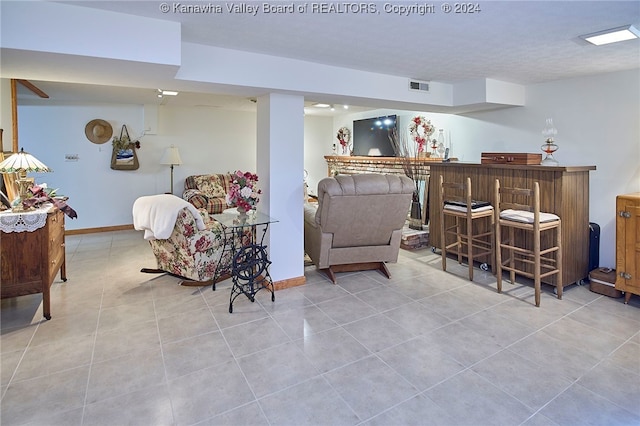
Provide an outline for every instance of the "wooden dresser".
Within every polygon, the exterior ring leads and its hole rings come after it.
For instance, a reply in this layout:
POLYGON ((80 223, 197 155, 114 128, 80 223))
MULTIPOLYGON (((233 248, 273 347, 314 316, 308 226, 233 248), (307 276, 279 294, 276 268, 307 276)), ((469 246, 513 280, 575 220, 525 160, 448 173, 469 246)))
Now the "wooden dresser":
MULTIPOLYGON (((533 188, 533 182, 538 182, 540 187, 540 206, 542 211, 559 215, 562 221, 562 261, 563 265, 562 283, 563 287, 588 277, 589 245, 589 171, 595 170, 595 166, 556 166, 494 164, 456 163, 431 163, 430 194, 438 194, 438 176, 442 175, 445 181, 454 182, 461 182, 469 176, 472 182, 472 192, 474 199, 495 203, 493 196, 495 180, 498 179, 503 187, 533 188)), ((435 230, 439 229, 439 205, 437 197, 430 200, 430 229, 435 230)), ((431 246, 440 248, 440 232, 430 232, 431 246)), ((555 285, 556 275, 542 281, 555 285)), ((543 245, 548 245, 547 241, 543 239, 543 245)))
POLYGON ((65 240, 64 229, 64 214, 56 208, 51 208, 47 213, 46 221, 43 227, 31 231, 13 232, 1 232, 0 237, 0 269, 1 273, 0 290, 0 298, 7 298, 31 294, 42 293, 43 297, 43 314, 46 319, 51 319, 50 304, 50 287, 59 270, 62 281, 66 281, 65 240))
POLYGON ((615 284, 615 288, 625 292, 625 304, 629 301, 631 294, 640 295, 640 192, 616 196, 616 271, 617 275, 615 284))

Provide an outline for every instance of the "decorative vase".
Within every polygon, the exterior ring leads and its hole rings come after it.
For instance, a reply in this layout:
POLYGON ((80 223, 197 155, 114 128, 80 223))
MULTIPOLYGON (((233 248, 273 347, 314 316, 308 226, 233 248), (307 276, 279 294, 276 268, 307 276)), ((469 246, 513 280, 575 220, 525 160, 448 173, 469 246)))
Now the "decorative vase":
POLYGON ((412 201, 411 205, 409 225, 410 229, 418 230, 422 230, 422 214, 421 203, 418 201, 412 201))
POLYGON ((437 139, 438 141, 438 153, 440 158, 444 158, 444 154, 446 150, 445 145, 445 140, 443 132, 443 129, 440 129, 439 132, 437 139))
POLYGON ((239 219, 244 219, 245 221, 248 216, 247 215, 247 210, 244 208, 240 206, 237 206, 238 215, 239 219))

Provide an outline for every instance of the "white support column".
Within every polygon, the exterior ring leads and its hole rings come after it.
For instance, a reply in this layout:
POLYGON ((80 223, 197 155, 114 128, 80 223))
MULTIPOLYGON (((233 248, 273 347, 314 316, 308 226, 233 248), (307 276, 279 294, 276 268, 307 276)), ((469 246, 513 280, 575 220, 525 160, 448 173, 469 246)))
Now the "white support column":
POLYGON ((268 94, 257 99, 257 154, 256 163, 260 188, 264 191, 257 209, 280 221, 271 225, 266 239, 271 263, 270 272, 274 282, 302 277, 304 273, 303 220, 304 140, 304 98, 300 96, 277 94, 268 94))
POLYGON ((13 130, 13 119, 11 97, 11 79, 0 79, 0 126, 3 130, 2 142, 2 146, 0 146, 0 151, 5 151, 12 152, 13 130))

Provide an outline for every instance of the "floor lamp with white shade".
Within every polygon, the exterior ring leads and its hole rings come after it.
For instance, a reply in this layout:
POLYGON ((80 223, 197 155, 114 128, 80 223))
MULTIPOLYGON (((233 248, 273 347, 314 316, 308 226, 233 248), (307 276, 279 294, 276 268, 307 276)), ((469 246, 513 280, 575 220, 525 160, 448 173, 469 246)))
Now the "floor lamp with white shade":
POLYGON ((171 147, 166 148, 161 159, 160 164, 165 165, 170 165, 171 173, 171 194, 173 194, 173 171, 175 165, 181 165, 182 163, 179 152, 178 148, 173 145, 169 146, 171 147))

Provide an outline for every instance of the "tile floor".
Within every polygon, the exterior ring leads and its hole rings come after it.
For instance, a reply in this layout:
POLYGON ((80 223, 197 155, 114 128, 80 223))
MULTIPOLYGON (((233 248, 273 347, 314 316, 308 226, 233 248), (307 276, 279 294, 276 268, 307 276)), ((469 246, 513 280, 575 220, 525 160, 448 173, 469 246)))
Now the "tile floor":
POLYGON ((331 284, 311 267, 306 269, 307 285, 276 292, 275 303, 262 291, 255 304, 240 296, 228 314, 229 281, 219 284, 218 289, 177 286, 177 278, 139 273, 140 267, 155 267, 151 251, 138 232, 131 231, 67 237, 68 282, 55 281, 52 293, 52 321, 42 320, 39 295, 1 301, 1 420, 3 425, 499 425, 640 425, 640 298, 633 296, 630 304, 589 292, 587 286, 570 286, 560 302, 545 288, 540 309, 533 306, 533 292, 530 286, 506 284, 506 294, 496 294, 492 274, 477 270, 474 282, 466 280, 466 269, 450 261, 449 273, 441 272, 439 258, 427 249, 414 252, 401 251, 399 263, 389 265, 394 278, 388 280, 375 271, 339 275, 339 285, 331 284))

